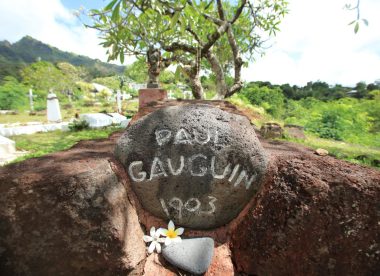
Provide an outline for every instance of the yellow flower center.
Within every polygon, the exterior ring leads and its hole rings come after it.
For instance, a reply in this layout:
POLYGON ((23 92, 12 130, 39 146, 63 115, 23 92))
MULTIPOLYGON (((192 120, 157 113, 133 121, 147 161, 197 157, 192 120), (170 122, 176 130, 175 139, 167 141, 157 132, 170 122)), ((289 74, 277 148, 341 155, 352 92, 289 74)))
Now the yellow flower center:
POLYGON ((176 232, 173 230, 171 229, 167 231, 167 237, 172 238, 176 238, 178 236, 176 232))

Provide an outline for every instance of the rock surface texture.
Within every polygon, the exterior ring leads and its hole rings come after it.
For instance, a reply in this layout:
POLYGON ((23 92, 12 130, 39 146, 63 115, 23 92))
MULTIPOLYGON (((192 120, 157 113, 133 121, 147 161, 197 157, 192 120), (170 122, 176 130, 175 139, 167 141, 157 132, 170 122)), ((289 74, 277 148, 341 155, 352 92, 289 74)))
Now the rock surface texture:
POLYGON ((138 265, 145 257, 145 245, 141 238, 143 234, 135 211, 127 198, 126 190, 112 168, 112 157, 110 153, 114 145, 113 139, 96 142, 92 141, 83 142, 71 150, 7 166, 0 170, 0 275, 120 275, 138 269, 138 265), (97 145, 102 145, 101 150, 97 145))
POLYGON ((184 239, 179 243, 173 243, 163 248, 162 253, 163 257, 169 262, 177 267, 194 274, 200 274, 205 273, 209 266, 210 266, 213 255, 214 249, 214 243, 213 239, 209 238, 194 238, 192 239, 184 239))
POLYGON ((263 146, 270 152, 270 173, 265 184, 256 199, 257 203, 237 226, 232 238, 232 252, 237 271, 252 275, 380 275, 380 172, 374 169, 366 168, 335 159, 332 157, 315 155, 311 150, 289 143, 264 142, 263 146))
POLYGON ((186 227, 201 229, 213 228, 226 224, 238 215, 260 187, 262 178, 267 164, 265 153, 248 119, 244 117, 228 113, 208 105, 188 105, 186 106, 176 106, 160 109, 139 120, 128 129, 118 142, 115 152, 117 157, 125 167, 131 181, 132 187, 144 208, 157 217, 165 219, 173 219, 176 223, 186 227))
MULTIPOLYGON (((108 139, 81 142, 72 149, 0 168, 0 275, 177 275, 185 273, 172 266, 161 255, 153 254, 146 257, 146 246, 142 240, 143 231, 152 227, 166 227, 168 222, 156 218, 141 208, 133 191, 124 168, 114 157, 113 152, 120 133, 116 133, 108 139)), ((275 141, 269 142, 259 137, 268 157, 267 173, 264 177, 262 186, 246 208, 231 222, 224 226, 210 230, 193 230, 186 228, 182 238, 209 236, 215 240, 214 258, 205 276, 236 275, 380 275, 380 269, 380 174, 378 170, 356 165, 327 156, 316 155, 313 150, 295 144, 275 141)), ((144 108, 135 116, 134 121, 162 107, 193 104, 193 101, 171 101, 144 108)), ((227 102, 208 102, 231 113, 242 113, 227 102)))

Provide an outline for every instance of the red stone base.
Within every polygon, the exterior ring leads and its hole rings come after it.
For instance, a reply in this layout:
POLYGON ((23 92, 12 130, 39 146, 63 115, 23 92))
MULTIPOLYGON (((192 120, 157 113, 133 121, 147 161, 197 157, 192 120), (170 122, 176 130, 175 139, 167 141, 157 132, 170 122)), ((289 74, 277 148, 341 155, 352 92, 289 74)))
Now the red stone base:
POLYGON ((139 92, 139 109, 149 105, 149 103, 154 102, 161 101, 167 99, 167 91, 163 89, 155 88, 148 88, 144 89, 140 89, 139 92))

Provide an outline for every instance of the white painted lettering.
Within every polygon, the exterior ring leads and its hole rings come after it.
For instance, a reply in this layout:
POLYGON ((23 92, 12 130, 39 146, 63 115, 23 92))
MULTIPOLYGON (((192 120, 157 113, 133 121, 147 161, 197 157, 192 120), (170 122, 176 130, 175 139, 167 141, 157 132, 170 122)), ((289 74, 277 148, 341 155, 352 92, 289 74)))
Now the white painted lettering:
POLYGON ((157 143, 161 146, 168 143, 169 142, 172 135, 172 132, 170 130, 166 129, 161 129, 163 130, 156 130, 155 133, 157 143))
POLYGON ((151 180, 156 177, 165 176, 166 178, 167 174, 164 169, 161 160, 157 157, 155 157, 152 164, 151 169, 150 177, 149 180, 151 180))
POLYGON ((182 200, 176 197, 173 197, 169 202, 169 206, 176 210, 177 210, 178 214, 178 218, 181 219, 182 217, 182 212, 183 204, 182 200), (173 204, 176 203, 178 204, 173 204))
POLYGON ((234 179, 236 174, 238 171, 240 167, 240 164, 239 164, 235 165, 235 166, 232 172, 232 173, 229 178, 228 181, 232 183, 233 179, 234 179))
POLYGON ((208 197, 210 200, 209 204, 211 208, 210 210, 206 211, 201 211, 200 213, 208 215, 210 215, 214 213, 215 213, 216 207, 214 204, 214 203, 217 199, 216 198, 212 196, 208 196, 208 197))
POLYGON ((160 198, 160 202, 163 209, 168 218, 170 217, 170 215, 165 202, 164 199, 160 198))
POLYGON ((231 171, 231 164, 229 163, 225 168, 222 175, 217 175, 215 171, 215 156, 212 156, 211 161, 211 173, 213 177, 213 178, 218 179, 224 179, 231 171))
POLYGON ((129 165, 128 170, 129 175, 132 180, 132 181, 137 182, 141 182, 145 180, 146 178, 146 173, 145 171, 141 171, 136 175, 134 173, 134 168, 136 167, 140 167, 140 170, 141 170, 143 163, 142 161, 134 161, 129 165))
POLYGON ((193 134, 194 132, 194 140, 199 144, 203 145, 209 142, 211 138, 210 132, 211 131, 207 130, 206 134, 202 133, 195 129, 194 128, 193 134))
POLYGON ((196 198, 191 198, 187 200, 184 206, 185 209, 190 212, 194 212, 198 210, 200 208, 201 204, 201 202, 196 198))
POLYGON ((192 144, 191 137, 191 135, 185 130, 187 129, 181 128, 177 133, 174 140, 174 144, 192 144))
POLYGON ((170 171, 171 174, 176 176, 177 175, 181 174, 182 171, 184 167, 184 156, 180 156, 180 164, 178 169, 176 170, 173 169, 172 162, 170 158, 167 159, 168 163, 168 167, 170 171))
POLYGON ((178 197, 174 197, 169 201, 168 206, 163 198, 159 199, 164 212, 167 216, 169 218, 170 218, 170 214, 169 210, 170 208, 175 210, 177 214, 178 215, 174 215, 180 219, 181 219, 183 214, 183 210, 194 213, 198 215, 200 214, 205 215, 212 215, 216 212, 216 207, 214 203, 217 199, 216 198, 212 196, 208 196, 209 200, 208 205, 210 206, 210 210, 204 211, 200 210, 202 205, 201 201, 197 198, 192 198, 188 199, 185 203, 179 198, 178 197))
POLYGON ((256 176, 255 172, 251 177, 252 178, 248 178, 248 176, 245 170, 242 170, 239 176, 234 184, 234 187, 237 187, 244 179, 246 190, 248 190, 249 189, 253 181, 256 177, 256 176))
POLYGON ((190 172, 192 176, 203 176, 205 175, 207 171, 207 167, 199 166, 199 172, 194 172, 194 162, 197 158, 201 158, 202 159, 207 160, 207 156, 206 156, 202 154, 197 154, 195 155, 194 155, 189 158, 190 168, 190 172))

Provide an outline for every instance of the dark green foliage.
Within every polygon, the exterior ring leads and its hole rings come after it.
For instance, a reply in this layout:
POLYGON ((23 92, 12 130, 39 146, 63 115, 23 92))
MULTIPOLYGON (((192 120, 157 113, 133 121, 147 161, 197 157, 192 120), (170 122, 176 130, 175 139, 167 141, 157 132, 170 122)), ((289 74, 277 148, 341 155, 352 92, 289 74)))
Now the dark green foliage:
POLYGON ((322 138, 346 141, 353 143, 376 146, 380 145, 380 133, 375 131, 379 125, 375 123, 380 119, 380 113, 376 110, 380 109, 380 104, 373 100, 360 100, 348 98, 326 102, 320 101, 313 98, 308 98, 299 101, 289 100, 286 105, 286 110, 284 118, 285 123, 304 126, 307 131, 315 134, 322 138))
POLYGON ((9 76, 5 78, 2 86, 0 86, 0 109, 7 110, 13 109, 17 109, 27 104, 27 92, 28 92, 25 86, 19 83, 14 77, 9 76))
MULTIPOLYGON (((308 82, 306 86, 302 87, 299 87, 295 85, 284 84, 280 86, 271 84, 270 82, 265 82, 259 81, 250 83, 250 84, 254 84, 260 87, 276 88, 280 88, 287 99, 291 99, 296 100, 304 99, 310 97, 320 100, 327 101, 338 99, 346 97, 355 96, 355 93, 348 93, 353 89, 348 87, 344 87, 338 84, 334 86, 329 86, 327 83, 319 81, 313 82, 308 82)), ((374 86, 370 86, 371 88, 374 86)))
POLYGON ((124 74, 128 80, 138 83, 146 83, 148 79, 148 69, 146 61, 142 58, 138 58, 135 62, 131 64, 126 66, 124 74))
POLYGON ((89 72, 92 77, 102 77, 117 74, 122 74, 124 70, 124 66, 120 66, 103 62, 80 55, 77 55, 73 53, 62 51, 56 48, 41 42, 29 36, 26 36, 14 44, 12 44, 6 41, 0 41, 0 81, 4 79, 4 77, 10 75, 20 79, 19 71, 26 65, 41 60, 48 61, 54 63, 62 62, 63 61, 68 62, 76 66, 84 66, 89 72))
POLYGON ((251 104, 258 105, 262 106, 268 113, 275 117, 278 117, 282 115, 284 111, 284 104, 285 98, 280 88, 276 87, 270 88, 267 86, 261 86, 254 84, 250 84, 242 89, 240 93, 249 100, 251 104))
POLYGON ((358 83, 355 88, 344 87, 340 85, 330 86, 327 83, 318 81, 319 82, 310 82, 304 87, 291 86, 286 84, 280 86, 274 85, 268 82, 258 82, 250 83, 244 88, 240 94, 249 100, 251 104, 257 105, 262 107, 276 119, 284 120, 288 124, 293 124, 304 126, 306 131, 314 134, 321 138, 325 138, 371 146, 380 146, 380 90, 376 90, 378 84, 371 84, 367 86, 365 83, 358 83))
POLYGON ((81 131, 87 129, 89 129, 89 123, 87 121, 83 120, 75 120, 68 125, 70 131, 81 131))
POLYGON ((319 137, 324 138, 338 140, 343 140, 343 135, 344 127, 343 122, 338 110, 326 110, 321 116, 320 118, 315 118, 314 120, 307 124, 307 129, 319 135, 319 137))

